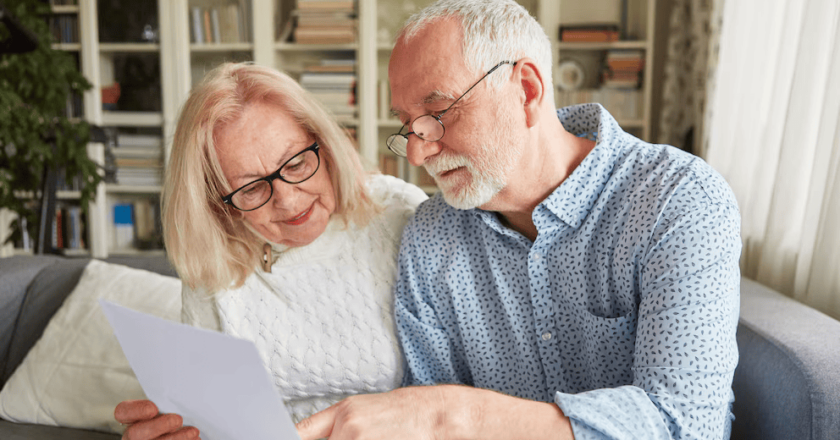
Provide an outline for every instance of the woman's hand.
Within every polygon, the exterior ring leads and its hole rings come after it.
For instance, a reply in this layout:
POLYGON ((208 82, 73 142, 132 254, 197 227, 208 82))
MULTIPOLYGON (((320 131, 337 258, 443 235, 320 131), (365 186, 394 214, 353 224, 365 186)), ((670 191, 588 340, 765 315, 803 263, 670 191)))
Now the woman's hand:
POLYGON ((114 418, 120 423, 127 426, 122 438, 124 440, 190 440, 199 439, 199 430, 194 427, 184 427, 182 417, 176 414, 160 414, 155 404, 148 400, 131 400, 122 402, 115 407, 114 418))

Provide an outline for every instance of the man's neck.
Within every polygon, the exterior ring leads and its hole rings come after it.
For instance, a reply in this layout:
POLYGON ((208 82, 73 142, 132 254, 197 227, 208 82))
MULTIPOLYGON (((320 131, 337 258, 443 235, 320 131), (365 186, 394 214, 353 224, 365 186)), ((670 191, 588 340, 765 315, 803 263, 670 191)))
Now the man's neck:
POLYGON ((487 204, 480 208, 485 210, 498 212, 503 223, 508 227, 519 232, 532 241, 536 239, 538 232, 532 218, 533 210, 569 177, 586 156, 595 147, 595 142, 584 138, 580 138, 566 131, 556 116, 541 133, 534 144, 529 145, 529 150, 524 152, 521 165, 516 168, 519 172, 508 175, 508 185, 487 204))

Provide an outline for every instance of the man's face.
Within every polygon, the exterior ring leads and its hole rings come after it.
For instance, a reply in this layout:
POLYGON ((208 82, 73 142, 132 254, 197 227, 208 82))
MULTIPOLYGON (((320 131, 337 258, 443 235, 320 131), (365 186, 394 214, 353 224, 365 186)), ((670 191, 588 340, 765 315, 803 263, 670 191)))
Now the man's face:
MULTIPOLYGON (((486 205, 507 185, 507 180, 516 164, 524 145, 513 114, 508 107, 509 97, 504 86, 499 92, 494 92, 484 80, 445 113, 441 119, 445 128, 444 136, 437 142, 426 142, 414 135, 408 137, 408 160, 414 166, 424 166, 440 187, 446 201, 455 208, 469 209, 486 205)), ((425 114, 436 116, 452 104, 482 76, 468 71, 461 56, 461 32, 459 23, 449 20, 442 20, 428 26, 408 43, 399 42, 392 53, 389 69, 389 76, 392 92, 392 108, 410 131, 410 122, 425 114)), ((491 75, 510 75, 510 67, 504 66, 491 75)))

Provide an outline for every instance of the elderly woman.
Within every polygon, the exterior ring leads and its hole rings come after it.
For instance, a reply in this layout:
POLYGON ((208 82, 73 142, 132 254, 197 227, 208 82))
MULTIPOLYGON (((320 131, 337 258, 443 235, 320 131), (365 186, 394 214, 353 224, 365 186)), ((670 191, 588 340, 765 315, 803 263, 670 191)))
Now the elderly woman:
MULTIPOLYGON (((224 64, 210 73, 185 102, 176 130, 163 193, 164 236, 168 254, 183 281, 183 322, 253 341, 296 422, 350 395, 390 390, 401 384, 403 363, 392 317, 392 289, 396 275, 396 257, 402 228, 418 204, 427 197, 417 188, 391 176, 365 174, 349 137, 311 96, 289 77, 272 69, 246 64, 224 64)), ((150 401, 123 401, 115 410, 116 420, 128 425, 126 438, 196 438, 199 432, 193 427, 183 428, 181 418, 175 414, 161 415, 150 401)))

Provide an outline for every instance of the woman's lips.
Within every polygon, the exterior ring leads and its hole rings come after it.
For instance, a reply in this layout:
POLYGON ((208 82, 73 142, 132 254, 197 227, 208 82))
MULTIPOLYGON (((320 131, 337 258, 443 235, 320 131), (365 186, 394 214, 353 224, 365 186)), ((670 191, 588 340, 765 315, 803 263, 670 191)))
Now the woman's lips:
POLYGON ((308 209, 292 219, 283 222, 290 225, 299 225, 305 223, 310 217, 313 210, 314 202, 308 209))

